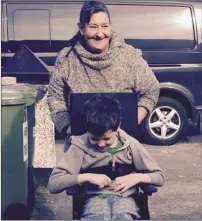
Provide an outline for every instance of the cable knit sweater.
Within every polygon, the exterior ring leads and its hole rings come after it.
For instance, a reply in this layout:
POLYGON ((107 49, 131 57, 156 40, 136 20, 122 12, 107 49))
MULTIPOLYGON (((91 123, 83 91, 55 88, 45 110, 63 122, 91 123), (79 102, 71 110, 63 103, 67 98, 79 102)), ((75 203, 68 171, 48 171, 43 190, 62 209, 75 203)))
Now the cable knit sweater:
POLYGON ((58 131, 61 132, 66 126, 70 124, 70 117, 68 111, 68 100, 70 92, 79 92, 83 93, 88 92, 131 92, 138 91, 140 94, 140 99, 137 106, 145 107, 150 113, 157 102, 159 94, 159 84, 155 76, 145 60, 143 59, 139 50, 125 43, 123 38, 122 38, 115 32, 113 32, 109 50, 104 54, 93 54, 86 50, 80 42, 77 43, 74 48, 70 47, 66 47, 60 51, 57 57, 55 65, 55 71, 52 73, 49 85, 48 94, 48 102, 53 120, 58 131), (68 56, 65 55, 69 52, 68 56))

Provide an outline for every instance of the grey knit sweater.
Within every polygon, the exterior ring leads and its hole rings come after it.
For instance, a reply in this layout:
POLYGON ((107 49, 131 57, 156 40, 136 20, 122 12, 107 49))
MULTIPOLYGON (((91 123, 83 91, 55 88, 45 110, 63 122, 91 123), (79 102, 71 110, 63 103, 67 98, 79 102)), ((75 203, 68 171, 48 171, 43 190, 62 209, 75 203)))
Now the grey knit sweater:
POLYGON ((70 124, 70 119, 68 111, 68 103, 69 93, 74 92, 131 92, 136 91, 140 92, 140 99, 138 105, 146 108, 150 113, 157 102, 159 94, 159 84, 155 76, 145 60, 142 57, 140 51, 130 45, 126 44, 122 38, 117 33, 113 32, 109 51, 104 54, 93 54, 88 51, 78 42, 72 51, 70 47, 66 47, 61 51, 60 51, 56 60, 55 69, 51 76, 48 92, 48 102, 53 120, 59 132, 69 124, 70 124), (69 56, 65 55, 70 51, 69 56))

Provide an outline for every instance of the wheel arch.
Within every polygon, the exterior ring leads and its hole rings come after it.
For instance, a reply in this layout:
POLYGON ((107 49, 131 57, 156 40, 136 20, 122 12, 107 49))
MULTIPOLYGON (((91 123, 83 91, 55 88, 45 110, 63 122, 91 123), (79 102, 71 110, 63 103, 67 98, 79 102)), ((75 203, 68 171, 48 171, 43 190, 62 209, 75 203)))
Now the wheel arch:
POLYGON ((194 98, 191 92, 186 88, 178 84, 172 83, 160 83, 160 97, 168 97, 172 98, 176 100, 184 106, 184 107, 187 112, 189 118, 193 121, 195 121, 196 115, 195 117, 194 98))

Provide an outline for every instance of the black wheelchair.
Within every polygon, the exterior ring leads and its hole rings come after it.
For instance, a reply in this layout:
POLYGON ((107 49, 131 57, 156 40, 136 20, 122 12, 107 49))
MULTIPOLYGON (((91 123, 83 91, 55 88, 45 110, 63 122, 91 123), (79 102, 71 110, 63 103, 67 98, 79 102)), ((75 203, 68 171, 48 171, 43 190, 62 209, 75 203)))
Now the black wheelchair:
MULTIPOLYGON (((118 99, 121 104, 123 108, 122 119, 122 128, 132 136, 138 138, 137 110, 137 106, 138 94, 136 93, 104 93, 107 95, 111 95, 118 99)), ((82 127, 83 123, 83 107, 86 100, 97 93, 78 93, 74 94, 71 94, 70 99, 71 107, 70 105, 71 117, 72 135, 80 135, 85 133, 85 128, 82 127)), ((137 192, 133 195, 140 209, 139 213, 140 211, 141 220, 150 220, 150 215, 148 205, 148 196, 150 196, 157 191, 157 187, 153 185, 148 185, 142 184, 137 187, 137 192)), ((79 220, 81 217, 82 210, 86 197, 84 192, 82 186, 77 186, 76 190, 76 194, 73 195, 73 220, 79 220)), ((104 171, 108 171, 107 169, 104 171)))
MULTIPOLYGON (((149 184, 150 185, 143 184, 138 186, 138 191, 132 196, 135 198, 138 205, 140 209, 139 214, 140 212, 140 216, 139 220, 150 220, 150 214, 148 204, 148 196, 150 196, 158 190, 156 186, 149 184)), ((86 195, 83 190, 82 186, 77 186, 76 192, 77 193, 73 195, 73 220, 80 220, 84 203, 86 198, 86 195)))

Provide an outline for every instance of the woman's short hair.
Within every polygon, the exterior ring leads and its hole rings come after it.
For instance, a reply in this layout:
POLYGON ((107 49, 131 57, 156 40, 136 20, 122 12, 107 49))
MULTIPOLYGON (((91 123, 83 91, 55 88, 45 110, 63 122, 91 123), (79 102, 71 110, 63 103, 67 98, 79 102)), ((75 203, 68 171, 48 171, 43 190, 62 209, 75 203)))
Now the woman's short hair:
POLYGON ((109 130, 116 131, 118 128, 121 122, 121 115, 122 109, 120 104, 118 100, 111 96, 98 94, 94 96, 87 100, 84 106, 84 115, 86 130, 91 133, 97 136, 103 136, 105 132, 109 130))

